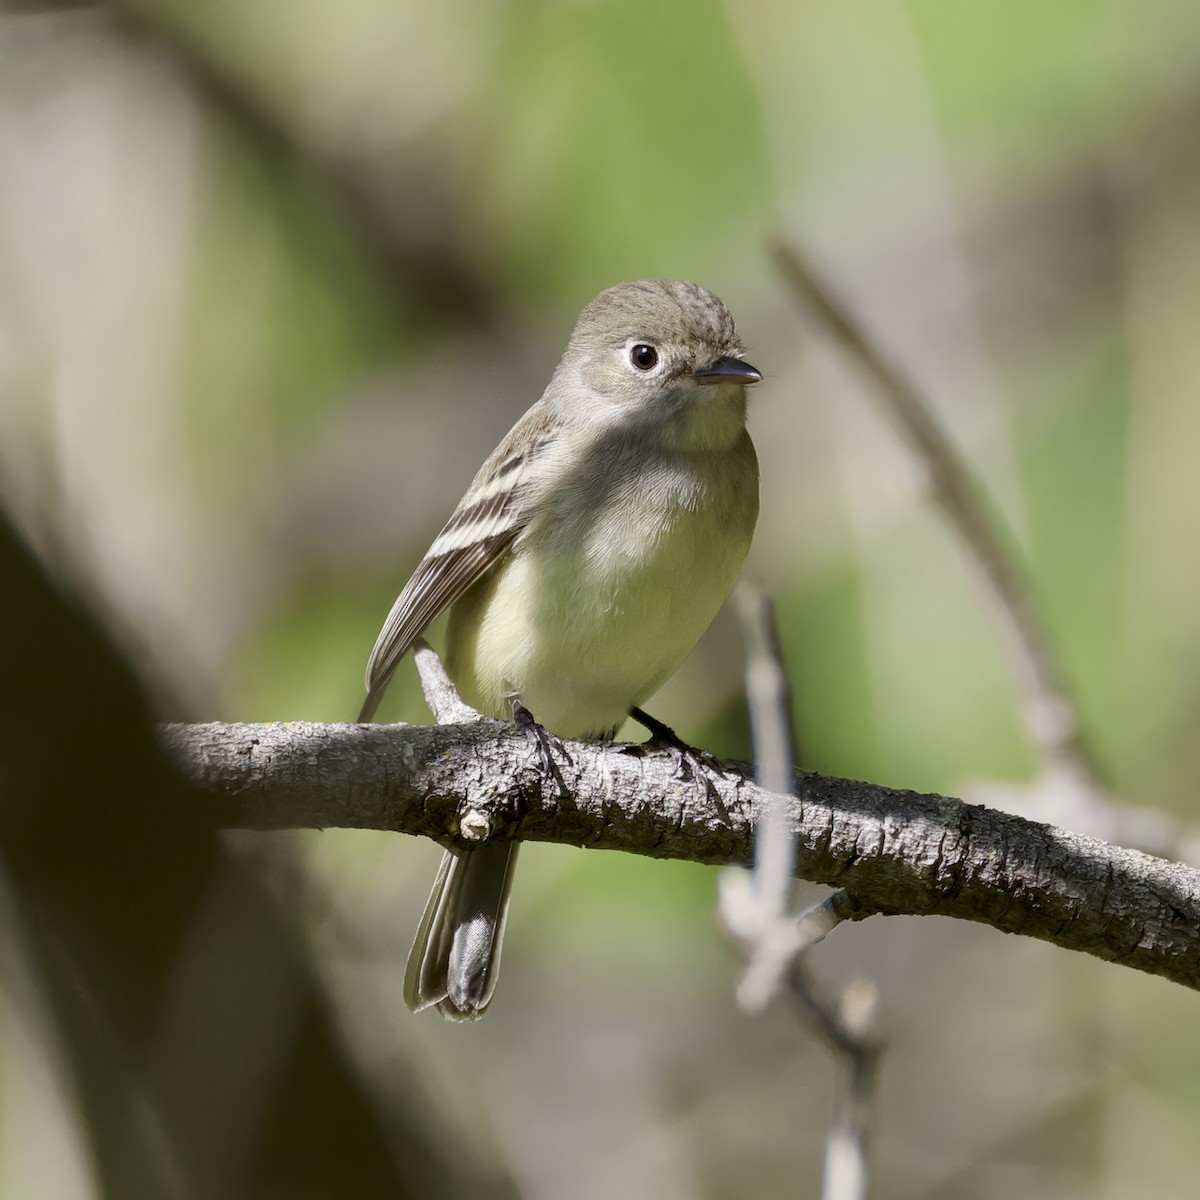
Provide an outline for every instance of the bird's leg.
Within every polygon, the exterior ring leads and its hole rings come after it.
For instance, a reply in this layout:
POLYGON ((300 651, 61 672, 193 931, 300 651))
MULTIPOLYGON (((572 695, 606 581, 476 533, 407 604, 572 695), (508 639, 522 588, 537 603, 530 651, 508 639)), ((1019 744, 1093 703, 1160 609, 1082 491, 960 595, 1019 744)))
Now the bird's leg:
POLYGON ((691 746, 683 740, 669 727, 635 706, 630 711, 630 716, 644 726, 652 736, 645 745, 650 749, 664 748, 671 751, 675 759, 675 772, 677 777, 708 781, 708 772, 721 774, 718 760, 707 751, 691 746))
POLYGON ((517 692, 506 696, 512 712, 514 724, 530 743, 544 777, 554 778, 562 795, 567 795, 568 791, 554 755, 559 754, 569 765, 572 760, 561 739, 538 723, 532 714, 522 703, 517 692))

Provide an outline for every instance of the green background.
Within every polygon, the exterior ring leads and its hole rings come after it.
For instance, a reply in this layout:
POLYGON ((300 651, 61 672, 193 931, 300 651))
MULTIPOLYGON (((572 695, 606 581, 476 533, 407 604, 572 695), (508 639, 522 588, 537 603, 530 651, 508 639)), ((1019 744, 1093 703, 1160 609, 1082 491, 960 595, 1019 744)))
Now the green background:
MULTIPOLYGON (((745 574, 777 599, 804 766, 888 784, 964 795, 1106 836, 1102 813, 1064 809, 1022 787, 1034 774, 1009 653, 976 572, 929 503, 921 472, 861 381, 789 294, 766 250, 769 237, 794 236, 927 396, 1013 532, 1096 754, 1120 806, 1179 826, 1176 853, 1195 859, 1200 571, 1196 312, 1200 310, 1200 7, 1183 3, 692 3, 574 0, 557 3, 145 3, 0 14, 0 475, 5 503, 53 562, 89 592, 171 717, 192 720, 350 720, 358 707, 365 656, 394 595, 490 448, 541 391, 582 304, 611 282, 656 275, 697 279, 727 300, 764 383, 753 391, 751 425, 763 461, 763 517, 745 574)), ((461 1029, 403 1011, 399 979, 438 850, 399 836, 331 831, 245 839, 240 851, 297 871, 296 921, 355 1052, 381 1077, 402 1060, 424 1080, 448 1138, 502 1164, 530 1197, 814 1195, 837 1079, 826 1053, 784 1007, 752 1021, 735 1008, 736 958, 715 928, 713 870, 539 846, 523 853, 499 994, 485 1023, 461 1029)), ((1194 1196, 1200 1062, 1195 996, 1167 983, 978 927, 913 918, 840 929, 811 959, 832 986, 865 975, 879 985, 888 1044, 875 1121, 873 1196, 1194 1196)), ((46 1153, 78 1146, 69 1090, 46 1064, 27 1007, 0 1006, 0 1195, 29 1195, 46 1153)), ((726 612, 650 710, 714 752, 748 755, 737 625, 726 612)), ((382 716, 428 721, 407 665, 382 716)), ((59 1196, 86 1195, 87 1165, 68 1156, 59 1196)))

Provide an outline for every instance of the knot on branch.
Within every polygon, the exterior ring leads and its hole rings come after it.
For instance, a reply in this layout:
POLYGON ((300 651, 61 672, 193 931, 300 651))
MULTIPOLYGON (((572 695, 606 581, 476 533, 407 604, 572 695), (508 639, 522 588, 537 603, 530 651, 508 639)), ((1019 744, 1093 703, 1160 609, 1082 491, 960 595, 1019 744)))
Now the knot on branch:
POLYGON ((492 837, 493 825, 489 815, 475 808, 469 808, 460 816, 459 827, 459 836, 465 841, 476 843, 481 843, 492 837))

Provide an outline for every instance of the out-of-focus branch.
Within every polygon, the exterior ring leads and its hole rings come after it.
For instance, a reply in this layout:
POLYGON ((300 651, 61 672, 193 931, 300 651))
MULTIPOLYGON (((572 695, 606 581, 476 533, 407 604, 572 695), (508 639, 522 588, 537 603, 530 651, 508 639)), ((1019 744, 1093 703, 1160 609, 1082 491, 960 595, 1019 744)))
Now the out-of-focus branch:
POLYGON ((720 921, 745 952, 746 966, 738 987, 738 1000, 744 1009, 755 1014, 768 1006, 782 989, 793 959, 814 939, 812 926, 798 923, 787 911, 795 862, 795 840, 787 800, 795 778, 790 691, 778 652, 776 627, 769 599, 745 583, 737 590, 737 606, 746 652, 746 694, 754 743, 757 781, 764 791, 764 807, 757 822, 752 874, 729 870, 720 878, 718 910, 720 921))
MULTIPOLYGON (((737 604, 746 650, 746 693, 753 735, 758 782, 768 794, 787 795, 793 785, 795 764, 794 737, 790 686, 782 663, 773 606, 766 595, 744 583, 737 590, 737 604)), ((755 887, 765 919, 781 917, 787 906, 789 887, 794 868, 795 850, 784 804, 772 804, 762 821, 755 849, 755 887)))
POLYGON ((790 690, 771 601, 763 594, 743 583, 736 596, 746 650, 746 691, 760 784, 775 792, 759 825, 753 873, 748 886, 744 874, 733 870, 722 875, 719 911, 724 924, 746 951, 747 967, 738 990, 739 999, 749 1011, 761 1010, 785 985, 829 1050, 840 1060, 843 1076, 836 1120, 827 1136, 821 1200, 864 1200, 869 1176, 867 1143, 881 1043, 875 1031, 876 991, 867 981, 854 981, 839 997, 829 998, 810 976, 804 952, 854 908, 852 898, 843 890, 794 918, 787 911, 788 878, 795 861, 794 839, 781 796, 795 781, 790 690))
POLYGON ((862 1200, 867 1194, 868 1173, 867 1146, 883 1043, 875 1027, 879 996, 873 984, 863 979, 852 981, 836 999, 826 998, 808 972, 804 957, 798 957, 792 970, 791 990, 827 1043, 839 1053, 846 1076, 834 1123, 827 1137, 822 1190, 822 1200, 862 1200))
MULTIPOLYGON (((572 760, 562 771, 570 795, 540 789, 525 740, 503 724, 485 721, 436 727, 299 724, 166 726, 162 734, 176 764, 199 788, 211 822, 248 829, 353 827, 398 830, 461 846, 461 822, 515 839, 555 842, 715 864, 747 865, 752 861, 755 821, 768 801, 747 765, 727 762, 705 796, 677 778, 670 754, 629 755, 597 743, 569 743, 572 760)), ((978 921, 1128 965, 1200 989, 1200 871, 958 800, 798 772, 794 796, 784 798, 797 849, 797 875, 846 889, 846 914, 856 918, 876 913, 937 914, 978 921)))
POLYGON ((1050 767, 1092 793, 1100 794, 1099 771, 1081 734, 1077 713, 1008 535, 1003 531, 995 506, 988 503, 980 486, 913 381, 889 358, 847 308, 833 294, 795 245, 779 240, 772 247, 776 263, 792 291, 818 318, 849 358, 865 373, 887 412, 925 470, 933 496, 993 593, 1013 648, 1011 657, 1026 695, 1022 714, 1028 735, 1050 767))

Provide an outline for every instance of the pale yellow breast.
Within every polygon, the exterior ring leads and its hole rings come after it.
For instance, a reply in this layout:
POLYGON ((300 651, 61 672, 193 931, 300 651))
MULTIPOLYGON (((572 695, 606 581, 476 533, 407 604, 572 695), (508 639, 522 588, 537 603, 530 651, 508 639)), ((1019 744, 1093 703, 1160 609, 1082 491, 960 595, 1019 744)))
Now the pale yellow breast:
POLYGON ((447 664, 465 699, 491 716, 509 717, 508 694, 515 691, 538 721, 562 736, 601 735, 621 724, 631 707, 645 702, 682 663, 712 620, 732 586, 749 547, 757 514, 757 465, 748 434, 721 453, 665 456, 657 462, 614 456, 561 481, 506 562, 453 606, 449 635, 447 664))

